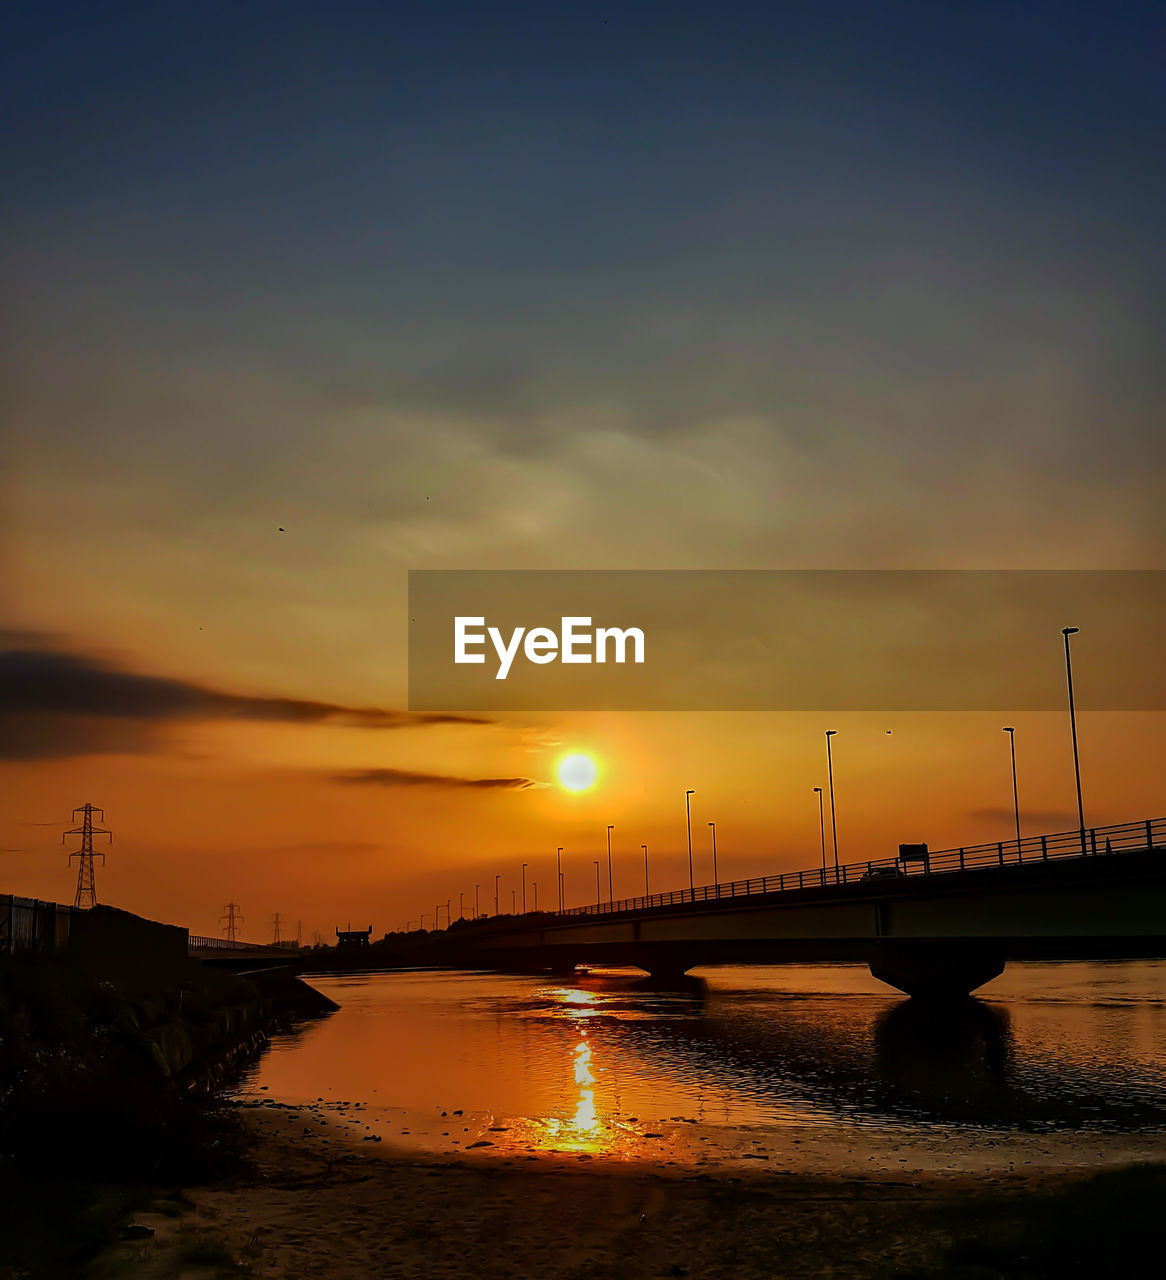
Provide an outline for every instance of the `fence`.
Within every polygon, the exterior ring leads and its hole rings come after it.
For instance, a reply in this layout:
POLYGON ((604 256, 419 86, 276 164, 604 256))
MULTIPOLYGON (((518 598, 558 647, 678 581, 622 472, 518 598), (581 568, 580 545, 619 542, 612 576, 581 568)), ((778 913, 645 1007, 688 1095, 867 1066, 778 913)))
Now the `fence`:
POLYGON ((288 950, 298 952, 302 947, 292 939, 269 944, 255 943, 232 939, 199 935, 190 935, 188 944, 190 951, 220 949, 253 951, 288 950))
POLYGON ((73 908, 55 903, 0 894, 0 953, 13 953, 19 950, 32 950, 54 952, 63 951, 68 944, 73 908))
POLYGON ((602 915, 674 905, 764 894, 780 894, 799 890, 858 883, 864 880, 902 878, 960 872, 980 868, 1009 866, 1158 849, 1166 851, 1166 818, 1142 821, 932 852, 916 861, 893 858, 809 869, 566 909, 563 916, 602 915))

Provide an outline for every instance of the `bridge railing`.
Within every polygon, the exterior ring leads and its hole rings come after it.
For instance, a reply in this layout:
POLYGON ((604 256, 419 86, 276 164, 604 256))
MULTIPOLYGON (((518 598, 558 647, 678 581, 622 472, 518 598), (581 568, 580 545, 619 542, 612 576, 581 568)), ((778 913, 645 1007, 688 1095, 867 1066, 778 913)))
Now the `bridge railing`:
POLYGON ((298 951, 301 947, 293 940, 268 944, 247 942, 239 940, 190 934, 188 946, 189 951, 220 949, 255 951, 284 950, 298 951))
POLYGON ((897 857, 793 871, 565 909, 561 914, 572 916, 604 915, 680 904, 775 894, 876 880, 890 880, 1067 859, 1111 856, 1125 852, 1159 849, 1166 852, 1166 817, 1137 822, 1112 825, 936 851, 908 861, 897 857))

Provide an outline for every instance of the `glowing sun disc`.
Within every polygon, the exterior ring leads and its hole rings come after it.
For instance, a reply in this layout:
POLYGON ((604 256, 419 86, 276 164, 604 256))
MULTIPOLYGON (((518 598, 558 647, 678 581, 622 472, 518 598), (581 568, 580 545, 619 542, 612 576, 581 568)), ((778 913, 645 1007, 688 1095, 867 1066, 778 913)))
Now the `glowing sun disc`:
POLYGON ((588 789, 595 783, 598 771, 596 763, 590 756, 580 753, 566 755, 558 764, 557 773, 560 784, 566 789, 573 792, 580 792, 588 789))

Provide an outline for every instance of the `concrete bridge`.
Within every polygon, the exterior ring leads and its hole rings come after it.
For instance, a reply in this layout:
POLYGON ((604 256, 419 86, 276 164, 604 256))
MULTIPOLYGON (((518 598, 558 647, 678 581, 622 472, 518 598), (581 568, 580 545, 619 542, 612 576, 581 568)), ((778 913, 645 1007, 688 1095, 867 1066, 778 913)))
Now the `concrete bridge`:
POLYGON ((913 996, 941 998, 964 996, 1001 973, 1009 959, 1068 959, 1166 956, 1166 818, 934 852, 906 845, 900 858, 799 871, 550 913, 493 919, 467 928, 459 945, 466 962, 492 968, 569 971, 579 964, 633 965, 666 983, 701 965, 838 961, 865 962, 877 978, 913 996))

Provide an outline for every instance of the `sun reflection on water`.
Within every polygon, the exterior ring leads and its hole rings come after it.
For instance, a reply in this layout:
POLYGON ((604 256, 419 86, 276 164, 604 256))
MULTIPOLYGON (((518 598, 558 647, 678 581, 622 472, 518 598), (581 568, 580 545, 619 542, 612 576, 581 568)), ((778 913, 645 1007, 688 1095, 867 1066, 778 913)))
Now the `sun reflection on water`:
POLYGON ((591 1068, 592 1050, 584 1032, 574 1051, 574 1079, 580 1090, 574 1116, 574 1127, 579 1133, 592 1134, 598 1127, 599 1123, 596 1112, 594 1097, 595 1078, 591 1068))

